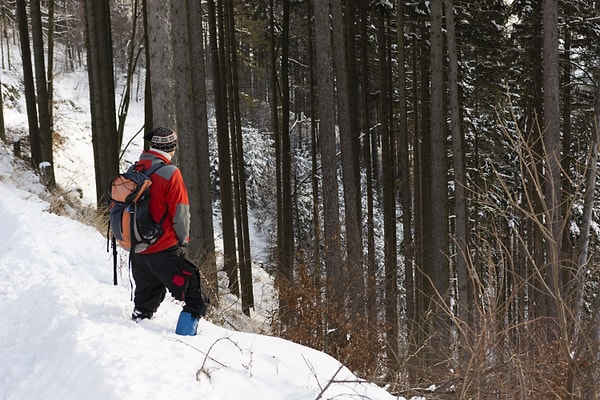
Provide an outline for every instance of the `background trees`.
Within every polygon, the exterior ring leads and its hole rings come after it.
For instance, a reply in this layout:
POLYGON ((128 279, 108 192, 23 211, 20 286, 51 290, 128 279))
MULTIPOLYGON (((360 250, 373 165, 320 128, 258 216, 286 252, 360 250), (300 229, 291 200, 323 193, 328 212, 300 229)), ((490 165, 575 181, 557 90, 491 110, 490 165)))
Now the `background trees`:
MULTIPOLYGON (((211 201, 220 209, 224 256, 222 268, 227 274, 229 291, 241 295, 243 312, 252 315, 248 213, 274 223, 272 271, 277 274, 280 306, 275 325, 281 335, 330 352, 364 374, 392 381, 400 391, 421 379, 457 380, 464 395, 484 397, 487 391, 512 396, 517 386, 522 397, 546 392, 591 397, 598 373, 596 296, 597 268, 594 194, 597 147, 599 38, 597 5, 592 1, 505 1, 357 2, 340 0, 164 2, 146 1, 140 7, 147 17, 145 32, 147 53, 131 49, 143 41, 113 42, 114 68, 119 69, 136 53, 148 88, 146 98, 151 124, 177 125, 183 141, 179 161, 191 189, 197 222, 198 258, 209 265, 213 293, 217 292, 211 201), (272 169, 254 170, 254 138, 244 131, 251 126, 271 144, 263 152, 272 169), (569 374, 536 381, 535 373, 553 374, 565 365, 569 374), (523 386, 523 373, 536 383, 523 386)), ((113 57, 95 58, 94 35, 105 35, 99 18, 109 10, 116 21, 134 21, 136 2, 112 1, 108 10, 86 5, 90 87, 100 95, 98 68, 113 57)), ((78 52, 76 19, 64 17, 72 3, 57 0, 57 40, 66 50, 65 67, 75 68, 78 52)), ((92 131, 98 135, 101 121, 110 133, 100 135, 107 158, 118 152, 121 141, 112 136, 111 115, 95 120, 92 131)), ((30 96, 35 96, 32 71, 41 74, 37 58, 31 71, 24 62, 23 78, 30 96)), ((132 37, 133 24, 112 22, 113 38, 132 37)), ((2 8, 26 21, 22 0, 2 8)), ((41 2, 41 25, 48 24, 49 3, 41 2)), ((8 32, 18 32, 10 20, 1 19, 8 32)), ((30 123, 30 135, 35 143, 37 124, 30 123)), ((29 37, 21 23, 22 49, 29 37)), ((32 121, 37 103, 31 98, 32 121)))

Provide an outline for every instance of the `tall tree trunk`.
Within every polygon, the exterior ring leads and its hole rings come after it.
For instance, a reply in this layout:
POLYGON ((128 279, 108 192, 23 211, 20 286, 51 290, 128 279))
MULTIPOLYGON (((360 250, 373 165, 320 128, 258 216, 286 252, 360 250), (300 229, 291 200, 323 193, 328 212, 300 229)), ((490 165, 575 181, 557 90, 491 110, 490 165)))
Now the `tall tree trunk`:
MULTIPOLYGON (((595 71, 594 79, 596 84, 594 111, 594 117, 595 121, 590 141, 588 158, 586 164, 587 168, 585 176, 585 188, 579 240, 577 244, 577 251, 576 270, 572 280, 568 286, 571 291, 566 299, 572 299, 573 321, 572 326, 573 332, 570 338, 573 343, 578 343, 577 351, 574 356, 575 362, 583 354, 587 354, 588 339, 583 331, 583 326, 589 326, 590 340, 592 349, 597 348, 600 343, 600 301, 596 300, 591 319, 586 325, 584 315, 585 304, 584 299, 586 278, 590 269, 589 263, 591 231, 597 178, 597 168, 600 134, 600 71, 595 71)), ((578 377, 574 368, 569 368, 567 375, 568 379, 567 386, 569 393, 575 393, 575 389, 578 382, 578 377)), ((597 374, 591 373, 588 378, 593 380, 589 385, 596 388, 597 374)))
POLYGON ((445 310, 439 304, 448 302, 449 273, 448 258, 448 230, 447 153, 444 100, 444 76, 443 67, 444 51, 442 32, 442 0, 431 0, 431 152, 431 223, 429 227, 431 239, 431 273, 429 277, 433 283, 434 291, 432 295, 434 318, 433 330, 434 340, 433 344, 434 358, 439 361, 439 356, 444 357, 439 351, 445 348, 450 334, 445 317, 445 310))
POLYGON ((231 77, 231 97, 233 122, 232 127, 232 153, 234 160, 236 175, 234 176, 236 192, 238 236, 238 245, 242 310, 246 315, 250 316, 250 309, 254 306, 252 278, 252 271, 247 204, 245 164, 244 159, 244 150, 242 134, 239 87, 237 54, 235 30, 234 8, 232 2, 226 2, 227 32, 227 39, 229 59, 229 69, 231 77))
MULTIPOLYGON (((546 175, 544 192, 547 212, 548 233, 547 248, 548 265, 546 275, 546 284, 553 291, 546 296, 547 311, 549 319, 548 332, 548 337, 552 340, 559 338, 568 341, 568 334, 564 330, 568 327, 562 311, 564 304, 559 304, 562 294, 562 287, 560 266, 561 256, 560 246, 562 242, 561 213, 561 161, 559 88, 558 31, 558 0, 544 0, 543 21, 544 43, 544 143, 546 168, 545 166, 546 175)), ((569 348, 569 344, 565 343, 564 350, 569 348)))
POLYGON ((52 134, 50 125, 49 104, 47 86, 43 37, 40 4, 40 0, 31 0, 31 21, 33 48, 36 80, 35 78, 37 93, 38 116, 40 135, 40 146, 42 161, 48 163, 44 168, 39 168, 42 174, 48 187, 54 187, 55 183, 52 138, 52 134))
POLYGON ((204 78, 202 33, 201 28, 202 22, 201 5, 197 2, 186 0, 183 5, 180 0, 171 0, 170 5, 174 79, 178 84, 177 95, 174 100, 176 117, 176 129, 179 135, 178 160, 182 174, 188 190, 192 223, 190 230, 189 254, 200 267, 201 271, 207 272, 209 277, 207 287, 213 301, 218 301, 217 293, 216 268, 214 253, 214 242, 212 238, 212 222, 206 227, 206 212, 212 220, 212 209, 210 197, 206 197, 210 190, 210 180, 207 173, 209 167, 208 154, 208 132, 205 97, 206 93, 205 82, 199 82, 199 77, 204 78), (201 142, 206 148, 202 149, 201 142))
MULTIPOLYGON (((315 0, 314 5, 315 21, 317 90, 319 110, 319 133, 321 154, 324 219, 324 243, 326 278, 326 308, 339 312, 344 309, 344 296, 343 279, 341 267, 342 258, 341 254, 339 209, 335 123, 333 67, 332 60, 331 37, 329 26, 329 0, 315 0)), ((326 323, 326 331, 332 333, 332 340, 325 343, 325 350, 330 354, 336 354, 338 345, 344 340, 340 326, 330 320, 326 323)))
MULTIPOLYGON (((151 132, 153 129, 153 110, 151 98, 152 98, 152 87, 151 82, 153 79, 151 64, 150 49, 150 36, 148 26, 149 21, 148 12, 148 0, 142 0, 142 11, 144 31, 143 38, 145 56, 147 65, 144 87, 144 128, 145 134, 151 132)), ((145 148, 147 148, 148 144, 144 143, 145 148)), ((118 139, 120 144, 122 139, 118 139)), ((118 137, 121 137, 120 132, 118 137)))
POLYGON ((21 49, 21 53, 23 70, 23 76, 28 122, 32 163, 36 169, 43 160, 37 110, 33 70, 29 37, 28 23, 26 7, 26 0, 17 0, 16 7, 21 49))
POLYGON ((176 122, 175 88, 173 78, 173 71, 174 67, 171 29, 165 28, 170 26, 171 16, 170 3, 162 0, 146 0, 148 45, 149 56, 148 60, 150 77, 150 87, 151 97, 144 100, 152 103, 152 119, 150 130, 161 126, 175 128, 176 122))
MULTIPOLYGON (((175 124, 172 128, 177 132, 179 137, 178 154, 178 159, 183 177, 186 182, 197 182, 197 167, 196 162, 197 158, 195 142, 194 109, 191 79, 191 68, 189 52, 189 42, 187 12, 186 7, 181 7, 181 1, 175 0, 168 0, 170 20, 170 30, 173 70, 172 81, 178 83, 175 96, 169 100, 174 104, 175 124)), ((192 219, 196 219, 199 213, 197 200, 201 189, 196 185, 187 185, 190 198, 190 209, 192 219)), ((194 224, 191 226, 190 237, 198 238, 198 225, 194 224)), ((160 96, 156 91, 154 96, 160 96)), ((164 80, 164 75, 159 77, 164 80)))
MULTIPOLYGON (((135 68, 137 63, 137 58, 141 50, 137 49, 136 39, 137 35, 139 11, 138 0, 133 1, 131 32, 128 48, 127 69, 125 87, 120 102, 118 112, 118 123, 117 128, 119 140, 119 148, 121 147, 125 128, 125 124, 128 113, 130 103, 132 82, 134 75, 135 68)), ((149 75, 147 77, 148 80, 149 75)))
POLYGON ((361 41, 361 52, 362 84, 363 90, 361 110, 362 115, 363 147, 364 161, 366 180, 367 212, 367 247, 366 312, 368 323, 372 326, 377 326, 378 316, 377 295, 376 258, 375 254, 374 199, 374 170, 372 160, 371 128, 370 103, 368 93, 370 92, 369 75, 370 70, 369 65, 369 59, 368 46, 369 42, 368 27, 367 2, 359 2, 361 41))
POLYGON ((430 314, 431 302, 434 295, 432 283, 428 277, 432 275, 431 251, 431 235, 429 227, 431 223, 431 210, 432 196, 430 183, 432 179, 431 162, 431 121, 429 117, 431 98, 429 89, 430 63, 425 21, 422 21, 418 29, 421 34, 420 42, 415 43, 414 76, 420 76, 420 87, 416 81, 413 86, 413 103, 416 110, 421 110, 421 113, 415 112, 415 131, 421 135, 415 135, 414 142, 416 164, 415 165, 415 245, 417 314, 419 318, 419 325, 416 329, 417 337, 417 350, 429 339, 429 330, 427 324, 427 319, 430 314))
POLYGON ((448 81, 449 93, 450 125, 452 144, 455 198, 454 202, 455 218, 455 238, 457 251, 456 258, 456 269, 458 284, 458 316, 464 323, 470 323, 468 311, 468 306, 472 298, 473 289, 468 276, 467 266, 468 254, 468 241, 465 168, 464 139, 461 127, 458 85, 458 55, 455 32, 454 11, 453 0, 445 0, 446 29, 447 35, 448 61, 448 81))
POLYGON ((47 55, 47 82, 48 106, 47 104, 50 130, 52 136, 54 132, 54 117, 53 96, 54 88, 53 90, 54 72, 54 49, 55 27, 55 0, 48 0, 47 8, 48 6, 47 39, 48 46, 47 55))
POLYGON ((386 25, 386 16, 381 12, 378 21, 379 83, 379 119, 380 123, 383 183, 382 187, 383 193, 384 235, 384 254, 385 260, 384 264, 385 274, 384 284, 385 302, 385 342, 388 368, 392 371, 398 371, 399 365, 399 327, 397 254, 395 180, 394 152, 395 147, 391 129, 390 118, 388 106, 391 100, 389 96, 390 90, 390 83, 388 79, 389 62, 387 55, 387 39, 388 31, 386 25))
MULTIPOLYGON (((541 123, 544 114, 543 101, 543 61, 542 50, 543 46, 542 29, 542 0, 531 0, 531 43, 528 43, 529 69, 531 76, 531 86, 527 89, 531 94, 525 107, 528 114, 527 137, 527 144, 535 158, 534 163, 530 168, 537 178, 543 176, 542 160, 543 156, 543 139, 541 123)), ((538 221, 531 221, 533 215, 538 216, 544 213, 542 195, 532 183, 527 186, 528 196, 533 199, 531 209, 525 218, 529 219, 527 251, 533 255, 534 266, 530 265, 527 272, 533 276, 532 291, 532 300, 536 307, 530 307, 531 319, 546 316, 546 291, 544 287, 543 276, 537 273, 545 264, 545 240, 538 221)), ((543 185, 542 181, 537 184, 543 185)))
MULTIPOLYGON (((280 248, 278 251, 279 256, 278 267, 283 278, 290 284, 293 280, 293 263, 294 241, 293 217, 292 212, 292 185, 290 129, 290 94, 289 71, 289 62, 290 0, 283 0, 283 14, 281 48, 281 110, 280 143, 281 198, 281 224, 280 229, 282 230, 280 248)), ((290 303, 288 307, 293 307, 290 303)))
MULTIPOLYGON (((561 159, 561 168, 564 173, 562 176, 562 187, 563 197, 567 193, 572 193, 574 189, 572 183, 572 175, 567 171, 573 171, 575 157, 572 148, 573 143, 572 126, 572 103, 573 101, 571 80, 573 67, 571 57, 571 38, 572 32, 566 30, 563 35, 564 39, 564 43, 560 63, 562 69, 562 73, 560 85, 562 98, 561 107, 561 121, 562 143, 563 155, 561 159)), ((570 226, 566 223, 563 227, 564 231, 562 235, 563 240, 562 247, 566 259, 577 260, 577 246, 571 239, 570 230, 570 226)), ((563 284, 565 288, 568 288, 575 274, 573 270, 566 267, 563 271, 563 284)), ((570 209, 569 201, 561 201, 563 215, 569 215, 570 209)))
POLYGON ((356 193, 358 185, 355 180, 357 175, 355 171, 357 155, 354 154, 353 137, 353 128, 350 116, 349 91, 346 51, 347 47, 344 34, 344 21, 342 10, 341 0, 332 0, 331 4, 333 43, 333 55, 334 59, 339 131, 342 165, 342 174, 344 194, 344 207, 346 242, 346 264, 348 281, 345 286, 348 290, 348 301, 350 318, 358 323, 358 318, 364 316, 364 275, 362 269, 362 237, 360 217, 361 213, 360 196, 356 193))
POLYGON ((354 162, 354 180, 356 187, 355 191, 357 199, 355 200, 358 206, 358 221, 362 221, 362 202, 361 185, 360 154, 361 115, 360 110, 360 81, 357 69, 358 67, 358 61, 356 49, 357 27, 358 23, 357 19, 357 15, 360 5, 353 0, 345 0, 345 24, 347 64, 348 100, 350 124, 350 136, 352 143, 354 162))
POLYGON ((207 106, 207 101, 204 40, 205 34, 203 30, 203 12, 201 2, 187 1, 188 20, 193 22, 188 25, 190 44, 190 53, 194 109, 194 120, 198 169, 197 184, 201 188, 198 200, 200 213, 196 223, 200 225, 198 243, 190 242, 190 252, 196 261, 197 259, 207 282, 206 288, 211 296, 213 302, 217 301, 218 287, 213 220, 212 197, 210 173, 209 142, 207 106))
POLYGON ((398 117, 398 149, 399 167, 400 197, 402 213, 402 251, 404 258, 404 275, 406 319, 411 329, 416 317, 416 304, 414 280, 413 259, 412 212, 411 196, 412 192, 410 179, 409 146, 410 141, 408 131, 407 102, 408 104, 406 81, 406 49, 404 35, 404 0, 397 0, 397 28, 398 64, 398 96, 399 100, 398 117))
POLYGON ((286 297, 282 295, 286 285, 291 282, 286 282, 286 276, 281 263, 282 258, 283 240, 284 231, 283 226, 283 188, 281 184, 282 177, 281 144, 281 119, 279 113, 279 91, 277 69, 277 50, 280 46, 276 38, 276 34, 275 5, 274 0, 269 0, 269 50, 270 80, 269 100, 271 112, 271 127, 273 134, 275 151, 276 187, 276 252, 275 256, 277 273, 275 277, 275 282, 277 289, 280 293, 279 300, 279 319, 284 329, 292 318, 291 312, 286 297))
POLYGON ((119 171, 118 157, 119 153, 116 126, 114 81, 112 47, 109 3, 87 0, 84 2, 86 13, 86 17, 88 68, 92 130, 92 139, 94 154, 97 204, 99 208, 106 206, 111 180, 119 171))
MULTIPOLYGON (((579 240, 577 247, 577 258, 575 275, 570 283, 571 295, 573 299, 573 334, 571 338, 572 342, 577 344, 577 350, 574 355, 574 361, 586 363, 590 362, 589 354, 595 354, 593 360, 598 361, 598 356, 596 350, 600 344, 600 299, 596 299, 591 313, 591 317, 586 325, 584 316, 585 310, 585 303, 584 299, 586 278, 590 269, 589 263, 591 231, 597 178, 599 144, 600 140, 600 69, 595 69, 594 74, 595 90, 594 113, 594 125, 592 132, 587 163, 585 192, 583 202, 583 209, 579 240), (587 327, 587 331, 583 332, 583 327, 587 327)), ((591 372, 583 379, 572 366, 567 372, 567 389, 572 399, 578 385, 584 387, 585 392, 597 390, 598 386, 598 379, 597 368, 590 368, 591 372)))
POLYGON ((217 15, 214 0, 207 0, 210 41, 210 47, 213 58, 212 62, 213 74, 213 89, 215 101, 215 113, 217 124, 217 135, 218 147, 221 208, 224 256, 224 267, 229 279, 228 287, 234 295, 239 295, 239 287, 236 255, 232 183, 230 148, 227 117, 227 100, 224 74, 222 65, 224 61, 224 48, 219 48, 218 43, 224 44, 222 14, 219 18, 219 36, 217 36, 217 15))
MULTIPOLYGON (((313 225, 313 282, 315 287, 320 293, 323 286, 322 279, 322 269, 321 250, 322 242, 321 237, 320 194, 319 190, 318 159, 317 120, 318 120, 317 109, 315 76, 314 38, 312 25, 308 23, 309 63, 310 103, 311 131, 311 167, 312 177, 311 181, 312 195, 313 225)), ((313 300, 320 306, 317 306, 319 319, 322 320, 322 308, 321 296, 313 300)), ((307 1, 308 15, 313 15, 312 0, 307 1)), ((320 324, 318 333, 322 332, 322 324, 320 324)))

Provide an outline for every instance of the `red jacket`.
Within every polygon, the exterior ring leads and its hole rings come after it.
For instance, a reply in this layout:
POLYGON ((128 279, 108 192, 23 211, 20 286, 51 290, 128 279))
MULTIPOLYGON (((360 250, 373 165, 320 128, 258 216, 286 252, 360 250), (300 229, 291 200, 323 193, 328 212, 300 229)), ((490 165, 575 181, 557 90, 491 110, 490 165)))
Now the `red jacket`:
POLYGON ((147 170, 153 165, 161 162, 166 164, 150 176, 152 183, 150 187, 150 196, 149 211, 154 221, 159 222, 167 210, 166 216, 162 225, 163 233, 159 240, 141 253, 154 253, 162 251, 180 244, 185 244, 189 241, 190 219, 190 210, 187 190, 183 180, 181 172, 176 166, 172 165, 169 159, 162 152, 151 149, 142 153, 136 169, 143 171, 147 170))

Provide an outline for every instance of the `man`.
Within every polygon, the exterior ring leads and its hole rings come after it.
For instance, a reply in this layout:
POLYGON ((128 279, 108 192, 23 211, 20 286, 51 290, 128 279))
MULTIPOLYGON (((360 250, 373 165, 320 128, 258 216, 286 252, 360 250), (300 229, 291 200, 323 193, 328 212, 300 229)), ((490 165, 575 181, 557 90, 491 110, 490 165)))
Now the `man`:
POLYGON ((167 288, 174 298, 185 303, 179 317, 176 328, 176 333, 182 335, 196 335, 198 320, 206 314, 207 306, 202 297, 199 273, 194 264, 185 258, 185 248, 189 240, 190 216, 188 194, 180 170, 170 163, 177 146, 177 134, 170 128, 158 127, 144 137, 150 144, 150 149, 142 153, 135 169, 141 171, 148 171, 153 165, 164 164, 151 175, 149 211, 154 221, 162 221, 163 234, 156 242, 140 253, 132 252, 132 273, 135 284, 134 297, 134 309, 132 315, 134 321, 151 318, 165 297, 167 288))

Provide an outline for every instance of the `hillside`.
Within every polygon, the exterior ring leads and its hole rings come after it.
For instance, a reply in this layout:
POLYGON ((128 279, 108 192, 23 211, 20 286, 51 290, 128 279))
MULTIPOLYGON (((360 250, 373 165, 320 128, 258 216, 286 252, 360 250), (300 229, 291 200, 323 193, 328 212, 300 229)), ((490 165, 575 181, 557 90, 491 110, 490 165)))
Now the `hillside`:
POLYGON ((3 285, 0 295, 0 344, 4 362, 0 366, 0 398, 25 400, 42 398, 53 399, 226 399, 230 398, 275 399, 315 399, 332 379, 345 382, 332 384, 325 392, 325 398, 349 398, 391 399, 390 395, 374 385, 359 381, 336 361, 320 352, 272 337, 229 330, 203 319, 197 337, 179 337, 172 332, 180 307, 174 301, 165 301, 155 319, 137 324, 128 319, 131 311, 130 293, 126 285, 113 286, 110 257, 105 248, 105 238, 94 229, 76 221, 47 212, 50 203, 42 199, 45 195, 33 174, 19 169, 6 148, 0 147, 0 219, 4 222, 0 240, 0 275, 3 285))

